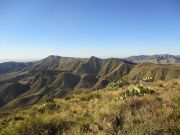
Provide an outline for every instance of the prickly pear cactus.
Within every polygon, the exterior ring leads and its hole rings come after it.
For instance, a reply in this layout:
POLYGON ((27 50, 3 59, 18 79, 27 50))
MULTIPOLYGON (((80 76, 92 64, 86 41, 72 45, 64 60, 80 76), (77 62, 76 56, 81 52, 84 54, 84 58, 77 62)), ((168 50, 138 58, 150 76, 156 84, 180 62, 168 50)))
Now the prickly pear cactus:
POLYGON ((154 94, 155 93, 154 90, 150 89, 151 88, 146 88, 141 85, 136 85, 138 86, 134 86, 131 90, 126 90, 125 92, 121 92, 120 95, 119 93, 120 97, 119 99, 124 99, 128 97, 135 96, 143 96, 147 94, 154 94))
POLYGON ((146 77, 142 79, 142 81, 147 82, 153 82, 153 77, 146 77))
POLYGON ((114 82, 110 83, 107 87, 109 89, 117 89, 124 86, 129 85, 129 82, 126 80, 121 80, 114 82))

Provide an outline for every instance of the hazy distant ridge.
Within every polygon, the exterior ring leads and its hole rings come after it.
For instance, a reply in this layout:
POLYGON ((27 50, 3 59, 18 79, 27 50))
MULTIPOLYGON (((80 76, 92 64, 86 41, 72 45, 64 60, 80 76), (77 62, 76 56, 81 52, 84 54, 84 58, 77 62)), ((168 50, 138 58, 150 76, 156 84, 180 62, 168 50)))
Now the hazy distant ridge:
POLYGON ((142 62, 149 62, 167 64, 179 63, 180 61, 180 56, 178 55, 163 54, 161 55, 143 55, 135 56, 131 56, 127 58, 125 58, 125 60, 137 63, 142 62))

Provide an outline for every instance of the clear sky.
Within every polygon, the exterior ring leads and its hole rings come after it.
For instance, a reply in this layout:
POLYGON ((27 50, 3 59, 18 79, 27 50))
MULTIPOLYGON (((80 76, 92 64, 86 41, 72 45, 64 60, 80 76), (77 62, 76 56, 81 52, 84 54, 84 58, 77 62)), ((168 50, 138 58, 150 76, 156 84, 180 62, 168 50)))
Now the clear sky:
POLYGON ((180 0, 0 0, 0 59, 37 59, 46 57, 51 54, 54 55, 78 57, 88 57, 93 55, 99 57, 124 57, 132 55, 147 54, 162 54, 166 53, 171 54, 180 54, 180 0))

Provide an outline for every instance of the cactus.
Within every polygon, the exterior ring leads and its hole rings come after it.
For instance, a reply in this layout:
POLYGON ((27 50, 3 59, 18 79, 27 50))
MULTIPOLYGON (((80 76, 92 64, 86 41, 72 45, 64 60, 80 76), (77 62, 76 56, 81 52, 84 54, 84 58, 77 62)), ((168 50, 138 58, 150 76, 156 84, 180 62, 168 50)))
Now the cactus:
POLYGON ((113 82, 108 85, 107 88, 112 89, 117 89, 124 86, 129 85, 129 82, 126 80, 118 80, 120 81, 113 82))
POLYGON ((146 77, 142 79, 142 81, 147 82, 152 82, 153 81, 153 77, 146 77))
POLYGON ((55 102, 49 102, 45 103, 39 107, 38 111, 41 113, 44 113, 46 110, 51 111, 55 111, 53 110, 57 109, 57 104, 56 106, 55 102))
POLYGON ((154 94, 155 92, 149 88, 145 88, 141 85, 139 85, 132 88, 134 89, 131 90, 127 90, 124 92, 122 92, 118 95, 120 95, 120 99, 124 99, 131 96, 143 96, 147 94, 154 94))

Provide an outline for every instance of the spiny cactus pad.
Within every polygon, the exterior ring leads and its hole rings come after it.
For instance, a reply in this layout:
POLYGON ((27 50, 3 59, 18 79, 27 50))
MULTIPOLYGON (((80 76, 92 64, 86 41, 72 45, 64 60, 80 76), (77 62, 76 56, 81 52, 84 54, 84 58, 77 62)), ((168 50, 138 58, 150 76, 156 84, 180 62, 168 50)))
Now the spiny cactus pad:
POLYGON ((126 80, 121 80, 114 82, 110 83, 107 87, 109 89, 115 89, 131 84, 126 80))
POLYGON ((146 88, 141 85, 137 85, 139 86, 134 86, 131 90, 127 90, 124 92, 120 93, 120 99, 124 99, 131 96, 143 96, 147 94, 154 94, 155 93, 154 90, 150 89, 151 88, 146 88))
POLYGON ((142 81, 147 82, 153 82, 153 77, 146 77, 142 79, 142 81))

